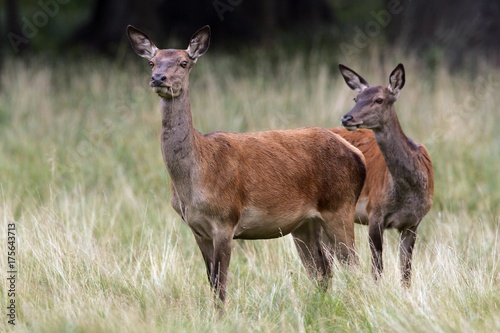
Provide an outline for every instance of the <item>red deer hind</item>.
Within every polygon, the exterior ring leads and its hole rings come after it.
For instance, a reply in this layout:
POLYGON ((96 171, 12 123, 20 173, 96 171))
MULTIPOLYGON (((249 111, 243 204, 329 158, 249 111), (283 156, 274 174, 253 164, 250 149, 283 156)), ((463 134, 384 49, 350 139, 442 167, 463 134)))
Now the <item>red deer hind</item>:
POLYGON ((209 283, 220 300, 215 303, 221 308, 226 296, 226 283, 233 239, 270 239, 292 234, 301 259, 309 275, 325 285, 331 273, 331 258, 335 253, 342 262, 355 262, 354 243, 354 219, 355 207, 365 179, 365 167, 364 158, 360 151, 329 130, 317 128, 307 128, 239 134, 218 132, 202 135, 193 128, 189 94, 189 73, 197 61, 209 48, 210 28, 206 25, 192 36, 187 50, 169 49, 158 49, 146 34, 128 25, 127 34, 136 53, 149 61, 152 71, 149 85, 160 98, 162 119, 161 148, 163 159, 171 180, 171 202, 173 207, 191 229, 205 261, 209 283), (328 245, 320 242, 325 233, 328 245))
POLYGON ((424 146, 414 142, 405 135, 398 120, 394 105, 405 82, 405 74, 403 65, 399 64, 390 75, 388 87, 370 85, 357 73, 343 65, 339 65, 340 71, 349 87, 359 93, 354 100, 356 105, 341 119, 343 126, 348 129, 338 128, 332 129, 362 151, 366 159, 367 171, 367 178, 356 208, 356 222, 369 225, 369 240, 372 253, 372 267, 375 278, 379 277, 383 270, 382 253, 384 228, 396 228, 400 233, 400 263, 403 284, 409 287, 411 280, 411 266, 412 254, 417 234, 417 229, 422 219, 431 208, 434 190, 432 162, 428 152, 424 146))

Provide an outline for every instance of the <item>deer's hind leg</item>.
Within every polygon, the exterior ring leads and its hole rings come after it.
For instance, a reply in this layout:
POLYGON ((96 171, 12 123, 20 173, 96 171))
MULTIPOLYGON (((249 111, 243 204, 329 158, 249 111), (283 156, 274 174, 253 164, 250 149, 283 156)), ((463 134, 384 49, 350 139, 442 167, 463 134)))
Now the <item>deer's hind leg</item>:
POLYGON ((331 244, 329 248, 332 248, 339 261, 344 264, 350 264, 357 265, 358 260, 355 248, 354 214, 355 205, 348 205, 347 207, 339 209, 335 211, 326 211, 321 213, 323 218, 322 225, 327 237, 331 244))
POLYGON ((324 290, 328 289, 329 280, 331 276, 331 255, 328 250, 327 245, 322 242, 323 230, 319 219, 313 219, 307 221, 292 232, 293 239, 303 264, 308 274, 312 279, 317 281, 321 288, 324 290))

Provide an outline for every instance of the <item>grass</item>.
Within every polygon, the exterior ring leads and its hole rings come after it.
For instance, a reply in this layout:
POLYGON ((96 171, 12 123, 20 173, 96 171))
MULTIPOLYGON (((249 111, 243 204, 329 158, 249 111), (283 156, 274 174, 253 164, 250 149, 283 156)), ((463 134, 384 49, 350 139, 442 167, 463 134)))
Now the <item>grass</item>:
MULTIPOLYGON (((385 269, 383 279, 377 284, 371 279, 366 227, 357 226, 356 233, 361 266, 353 272, 338 266, 327 294, 318 293, 302 267, 290 237, 275 240, 235 242, 229 280, 229 293, 225 316, 217 319, 199 251, 191 234, 169 205, 168 177, 161 158, 159 143, 160 116, 158 98, 147 89, 148 65, 135 58, 118 65, 103 60, 33 65, 12 60, 5 65, 1 80, 0 103, 0 214, 2 221, 1 244, 7 244, 7 223, 17 224, 16 332, 283 332, 484 332, 500 330, 500 176, 498 171, 500 139, 496 125, 500 120, 496 107, 500 104, 498 70, 483 65, 476 75, 465 72, 452 75, 445 70, 429 71, 416 59, 404 57, 408 81, 396 105, 403 128, 417 142, 426 143, 434 161, 436 178, 435 205, 420 227, 415 256, 413 286, 409 291, 400 288, 397 255, 397 234, 389 231, 385 240, 385 269)), ((209 53, 200 60, 191 77, 193 115, 196 128, 203 132, 221 130, 237 132, 308 126, 334 127, 353 104, 354 93, 348 89, 334 66, 323 60, 310 61, 300 57, 273 62, 259 56, 242 66, 237 58, 209 53)), ((398 62, 382 53, 367 59, 351 59, 349 65, 374 84, 387 83, 388 75, 398 62)), ((6 245, 0 258, 2 277, 8 275, 6 245)), ((7 306, 7 281, 1 278, 2 309, 7 306)))

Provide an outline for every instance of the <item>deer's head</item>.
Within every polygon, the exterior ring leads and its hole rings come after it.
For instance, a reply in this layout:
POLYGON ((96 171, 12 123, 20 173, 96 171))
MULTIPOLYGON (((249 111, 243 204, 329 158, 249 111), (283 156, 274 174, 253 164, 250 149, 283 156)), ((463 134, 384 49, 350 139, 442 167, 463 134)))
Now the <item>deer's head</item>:
POLYGON ((358 128, 366 128, 374 130, 381 129, 387 122, 390 118, 393 111, 393 105, 397 98, 405 83, 405 74, 403 65, 399 64, 391 73, 389 79, 389 84, 387 87, 379 86, 371 86, 365 79, 355 72, 347 67, 340 64, 339 69, 345 81, 350 88, 358 92, 358 95, 354 98, 355 106, 346 114, 341 119, 342 125, 349 130, 355 130, 358 128))
POLYGON ((205 26, 194 33, 186 50, 172 49, 159 49, 150 39, 147 35, 130 24, 127 28, 127 34, 129 38, 133 49, 138 55, 149 60, 149 64, 152 69, 152 74, 149 85, 159 96, 167 98, 173 98, 178 96, 189 87, 189 74, 190 70, 201 56, 207 51, 210 41, 210 26, 205 26))

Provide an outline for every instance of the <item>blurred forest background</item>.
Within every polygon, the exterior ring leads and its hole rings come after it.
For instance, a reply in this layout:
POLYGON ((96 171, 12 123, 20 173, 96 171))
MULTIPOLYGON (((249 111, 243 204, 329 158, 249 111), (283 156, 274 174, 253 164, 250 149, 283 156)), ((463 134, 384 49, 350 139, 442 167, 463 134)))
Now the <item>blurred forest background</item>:
POLYGON ((464 0, 282 0, 192 0, 178 1, 156 0, 145 1, 141 0, 7 0, 1 5, 0 30, 3 40, 0 44, 2 57, 71 52, 76 55, 94 53, 115 56, 122 52, 125 39, 125 26, 132 24, 147 32, 155 40, 159 41, 180 38, 184 40, 200 27, 208 23, 213 29, 213 47, 233 52, 244 51, 253 48, 268 50, 271 55, 277 44, 288 52, 308 50, 326 50, 346 59, 353 55, 359 55, 375 43, 382 47, 397 46, 405 51, 415 53, 431 66, 437 62, 446 62, 452 70, 467 66, 474 66, 478 57, 484 58, 495 66, 500 66, 500 1, 480 0, 472 2, 464 0))

